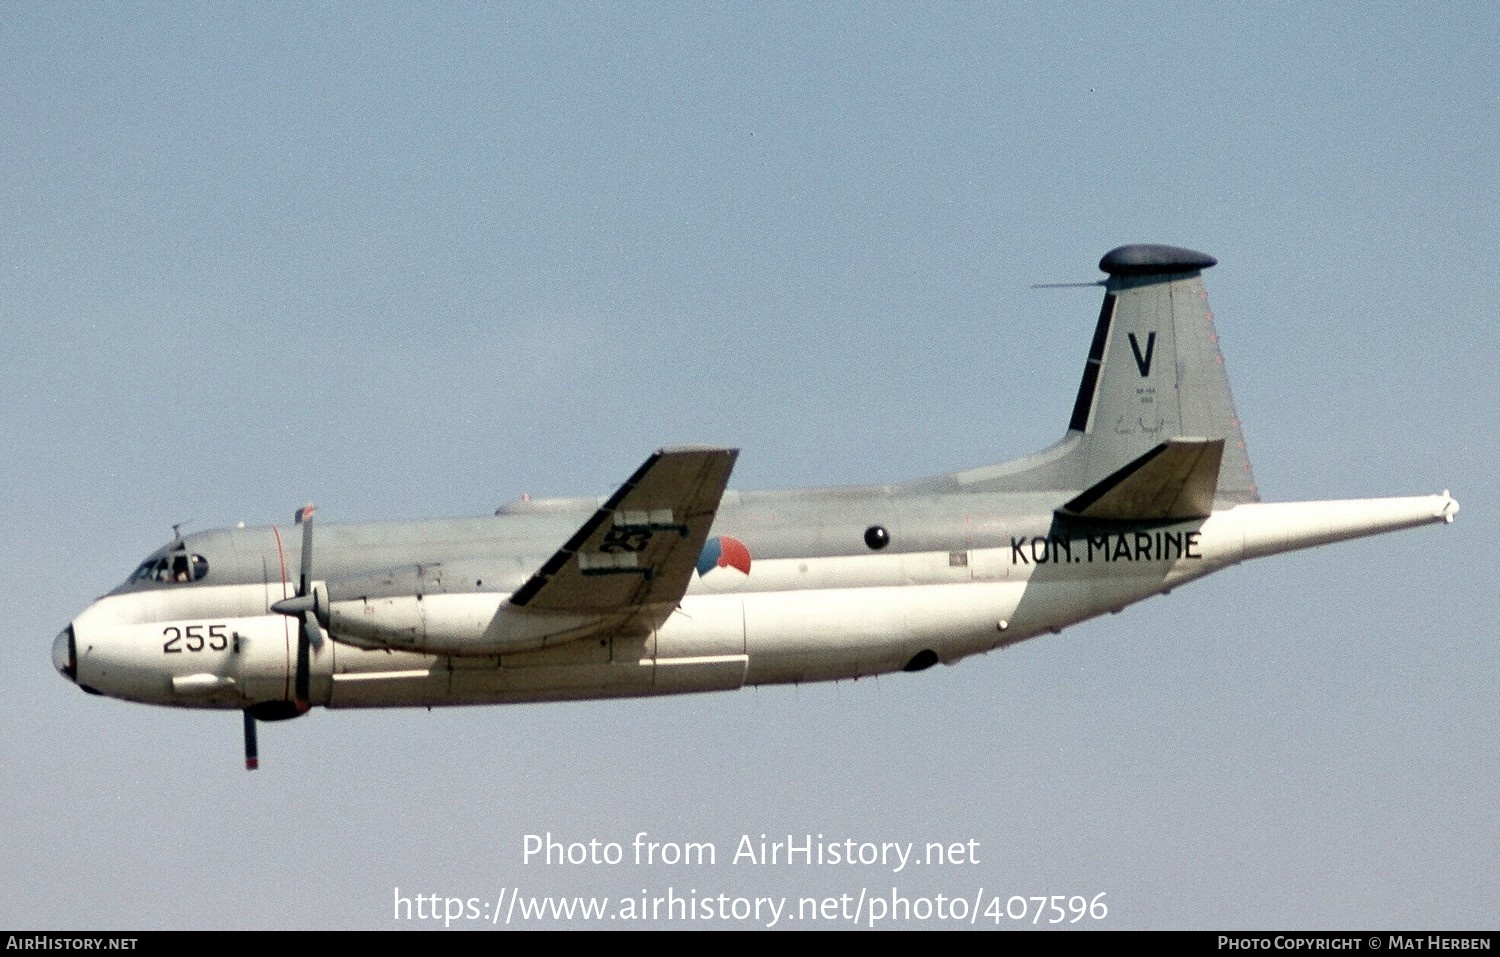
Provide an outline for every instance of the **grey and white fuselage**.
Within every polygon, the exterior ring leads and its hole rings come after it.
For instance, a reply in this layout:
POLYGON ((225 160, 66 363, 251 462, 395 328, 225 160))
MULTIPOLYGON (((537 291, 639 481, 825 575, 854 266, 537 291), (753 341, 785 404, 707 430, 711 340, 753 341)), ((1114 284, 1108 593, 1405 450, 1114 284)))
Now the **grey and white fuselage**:
POLYGON ((1128 246, 1105 256, 1105 298, 1068 432, 1057 445, 1019 460, 899 485, 772 492, 724 491, 734 450, 662 450, 610 499, 525 501, 478 519, 319 526, 305 553, 297 526, 225 529, 181 536, 146 560, 131 580, 93 603, 58 636, 52 654, 59 670, 88 691, 140 702, 286 717, 311 707, 435 706, 649 695, 859 677, 949 663, 1120 609, 1246 559, 1452 519, 1458 505, 1449 495, 1273 504, 1259 502, 1199 274, 1213 259, 1173 247, 1128 246), (306 701, 296 689, 299 654, 306 657, 306 701), (297 578, 309 553, 312 578, 304 588, 297 578), (303 621, 314 637, 298 643, 303 621))

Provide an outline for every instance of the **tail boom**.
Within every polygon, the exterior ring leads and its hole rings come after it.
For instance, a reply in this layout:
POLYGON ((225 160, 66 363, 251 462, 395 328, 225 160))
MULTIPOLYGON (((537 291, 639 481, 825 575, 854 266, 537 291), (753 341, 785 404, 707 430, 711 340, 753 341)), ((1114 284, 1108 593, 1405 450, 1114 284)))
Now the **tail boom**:
POLYGON ((1303 502, 1246 504, 1231 510, 1228 515, 1236 520, 1243 536, 1242 555, 1250 559, 1436 523, 1451 523, 1459 510, 1458 502, 1446 491, 1438 495, 1411 497, 1303 502))

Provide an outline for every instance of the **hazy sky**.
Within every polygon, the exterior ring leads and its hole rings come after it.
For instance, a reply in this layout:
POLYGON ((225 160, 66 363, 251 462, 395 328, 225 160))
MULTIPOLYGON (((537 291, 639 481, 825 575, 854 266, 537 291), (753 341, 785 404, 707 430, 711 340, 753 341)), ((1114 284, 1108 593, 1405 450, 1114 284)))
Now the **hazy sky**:
POLYGON ((15 928, 413 927, 392 917, 395 894, 734 895, 1106 895, 1108 928, 1493 928, 1500 894, 1497 493, 1496 264, 1500 262, 1500 21, 1486 4, 508 4, 8 4, 0 19, 0 320, 7 362, 0 383, 0 607, 10 631, 0 648, 0 926, 15 928), (486 513, 520 494, 607 494, 657 446, 705 441, 742 447, 733 486, 759 488, 894 481, 999 460, 1047 445, 1064 431, 1098 307, 1097 289, 1032 290, 1033 283, 1095 280, 1099 255, 1125 242, 1177 243, 1220 258, 1206 278, 1262 494, 1283 500, 1453 492, 1464 508, 1456 523, 1260 561, 1047 639, 914 676, 653 700, 461 709, 327 712, 261 729, 262 771, 242 770, 239 714, 156 709, 86 696, 51 670, 51 637, 185 521, 190 529, 285 520, 311 498, 325 521, 486 513), (979 863, 914 869, 729 864, 741 836, 977 843, 979 863), (567 840, 711 842, 714 866, 543 866, 522 860, 527 833, 567 840))

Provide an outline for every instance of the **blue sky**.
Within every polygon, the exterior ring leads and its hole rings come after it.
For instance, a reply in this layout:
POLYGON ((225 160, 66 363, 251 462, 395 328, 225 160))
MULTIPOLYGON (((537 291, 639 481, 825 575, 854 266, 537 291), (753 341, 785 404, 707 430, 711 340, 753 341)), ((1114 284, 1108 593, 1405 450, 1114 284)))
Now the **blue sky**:
POLYGON ((392 890, 490 898, 499 889, 613 896, 677 888, 828 895, 895 884, 907 893, 1108 894, 1111 927, 1492 927, 1495 912, 1497 631, 1497 317, 1490 273, 1500 257, 1500 89, 1492 63, 1500 26, 1483 6, 1067 4, 823 5, 18 5, 0 16, 0 320, 10 356, 0 386, 3 609, 0 822, 3 925, 35 927, 391 927, 392 890), (659 445, 706 441, 742 447, 733 485, 758 488, 894 481, 1003 459, 1047 445, 1064 430, 1098 305, 1096 290, 1033 290, 1034 283, 1095 280, 1098 256, 1122 242, 1172 242, 1219 257, 1206 278, 1261 492, 1274 501, 1453 491, 1465 509, 1456 523, 1251 564, 1056 637, 912 677, 659 700, 456 710, 328 713, 262 730, 263 771, 240 770, 238 716, 150 709, 83 696, 50 669, 50 637, 185 521, 192 528, 283 520, 311 498, 325 521, 481 513, 521 494, 605 494, 659 445), (547 831, 573 839, 735 842, 742 833, 982 843, 983 863, 894 879, 878 870, 541 868, 521 863, 522 836, 547 831))

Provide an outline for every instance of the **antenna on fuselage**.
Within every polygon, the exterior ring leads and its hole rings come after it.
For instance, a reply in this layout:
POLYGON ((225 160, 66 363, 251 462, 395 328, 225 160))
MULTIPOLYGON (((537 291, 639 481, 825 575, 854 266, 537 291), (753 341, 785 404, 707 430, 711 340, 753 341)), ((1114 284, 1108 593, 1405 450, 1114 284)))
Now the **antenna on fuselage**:
POLYGON ((181 544, 183 540, 181 532, 181 528, 190 523, 187 522, 180 522, 172 525, 173 535, 173 544, 181 544))

